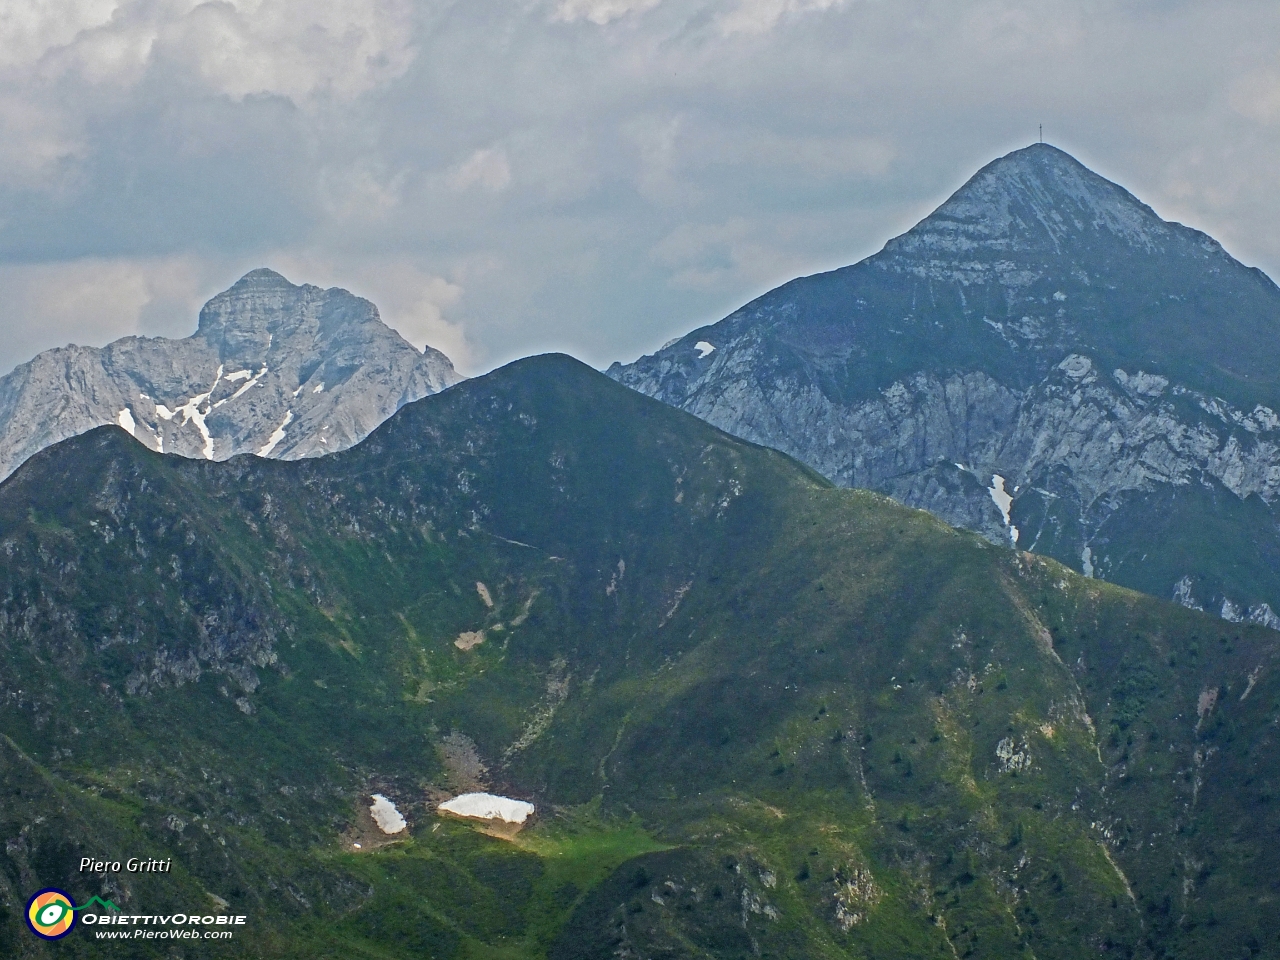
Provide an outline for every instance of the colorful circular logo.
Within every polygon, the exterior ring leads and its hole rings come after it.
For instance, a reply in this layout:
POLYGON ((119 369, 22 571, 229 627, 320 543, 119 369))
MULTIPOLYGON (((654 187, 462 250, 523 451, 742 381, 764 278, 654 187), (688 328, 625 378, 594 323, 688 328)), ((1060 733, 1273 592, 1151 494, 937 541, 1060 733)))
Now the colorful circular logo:
POLYGON ((27 922, 33 932, 42 939, 53 940, 60 939, 68 934, 75 925, 76 919, 74 903, 66 892, 53 888, 46 888, 36 893, 29 901, 27 908, 27 922))

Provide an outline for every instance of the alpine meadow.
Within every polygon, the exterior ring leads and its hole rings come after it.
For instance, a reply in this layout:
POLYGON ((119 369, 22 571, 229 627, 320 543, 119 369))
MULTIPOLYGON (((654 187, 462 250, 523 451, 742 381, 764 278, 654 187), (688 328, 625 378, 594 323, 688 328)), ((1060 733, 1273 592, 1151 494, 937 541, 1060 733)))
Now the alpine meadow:
MULTIPOLYGON (((36 453, 0 486, 0 866, 4 904, 50 886, 146 915, 205 910, 250 916, 232 942, 184 944, 182 956, 322 958, 929 958, 1238 957, 1268 954, 1280 936, 1273 901, 1280 875, 1279 632, 1202 613, 1075 573, 1053 559, 986 540, 873 492, 839 488, 784 454, 737 439, 564 356, 543 354, 410 403, 350 450, 306 460, 191 460, 155 453, 116 426, 100 427, 36 453), (439 803, 478 790, 532 803, 537 813, 521 824, 447 815, 439 803), (114 850, 173 863, 168 874, 86 874, 80 860, 114 850), (383 829, 379 802, 399 812, 404 829, 383 829)), ((85 928, 54 945, 33 938, 9 906, 0 921, 0 954, 17 957, 124 956, 85 928)), ((164 941, 134 940, 128 956, 174 956, 164 941)))

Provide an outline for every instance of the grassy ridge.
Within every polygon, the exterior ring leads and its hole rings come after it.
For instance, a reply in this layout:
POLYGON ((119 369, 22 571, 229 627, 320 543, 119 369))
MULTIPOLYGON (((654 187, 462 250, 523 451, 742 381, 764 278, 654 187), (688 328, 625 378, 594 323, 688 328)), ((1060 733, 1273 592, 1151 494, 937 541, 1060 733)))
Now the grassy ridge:
MULTIPOLYGON (((239 940, 207 955, 340 957, 597 957, 614 955, 828 957, 1193 956, 1276 944, 1276 921, 1258 908, 1277 874, 1275 633, 1229 624, 1074 576, 1052 561, 999 549, 871 493, 837 490, 781 455, 734 440, 561 357, 528 360, 407 408, 353 451, 315 461, 202 463, 154 456, 109 427, 40 454, 0 489, 0 728, 10 744, 0 790, 40 789, 4 806, 0 882, 4 934, 19 955, 50 955, 20 928, 20 907, 39 884, 64 884, 78 898, 104 890, 130 910, 189 909, 199 899, 252 917, 239 940), (434 799, 480 785, 536 802, 539 820, 511 842, 434 815, 434 799), (174 881, 150 885, 75 876, 77 857, 129 849, 174 856, 174 881), (412 825, 407 838, 373 850, 352 847, 372 792, 391 797, 412 825), (76 815, 39 819, 56 802, 76 815)), ((111 955, 77 934, 71 955, 111 955)))

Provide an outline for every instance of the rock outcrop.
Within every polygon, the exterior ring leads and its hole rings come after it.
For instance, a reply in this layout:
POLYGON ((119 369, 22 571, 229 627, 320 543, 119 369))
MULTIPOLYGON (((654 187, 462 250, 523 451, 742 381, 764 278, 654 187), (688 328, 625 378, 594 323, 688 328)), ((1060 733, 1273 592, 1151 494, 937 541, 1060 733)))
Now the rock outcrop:
POLYGON ((294 285, 273 270, 254 270, 203 307, 196 333, 184 339, 126 337, 101 348, 71 346, 45 351, 0 379, 0 478, 7 476, 37 450, 101 425, 115 422, 152 450, 220 461, 244 452, 292 460, 342 450, 358 442, 404 404, 440 391, 461 379, 446 356, 429 346, 421 353, 381 321, 375 305, 344 290, 294 285))

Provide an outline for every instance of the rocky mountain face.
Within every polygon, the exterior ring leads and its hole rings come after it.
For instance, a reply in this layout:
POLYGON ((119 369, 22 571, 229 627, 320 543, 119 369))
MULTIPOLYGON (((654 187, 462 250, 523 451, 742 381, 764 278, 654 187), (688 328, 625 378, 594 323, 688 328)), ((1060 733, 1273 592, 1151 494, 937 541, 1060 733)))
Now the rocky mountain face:
POLYGON ((291 460, 349 448, 406 403, 440 391, 461 379, 446 356, 428 346, 421 354, 381 321, 375 305, 344 290, 294 285, 273 270, 254 270, 202 308, 196 333, 184 339, 126 337, 101 348, 73 346, 45 351, 0 380, 0 479, 6 476, 38 450, 101 425, 116 423, 153 451, 221 461, 243 452, 291 460))
POLYGON ((841 485, 875 489, 1002 543, 1051 555, 1080 571, 1236 619, 1280 626, 1280 533, 1275 512, 1280 484, 1280 290, 1265 274, 1238 263, 1206 234, 1160 219, 1148 206, 1054 147, 1038 143, 988 164, 927 219, 857 265, 787 283, 730 315, 609 374, 626 385, 686 410, 738 436, 786 451, 841 485))

